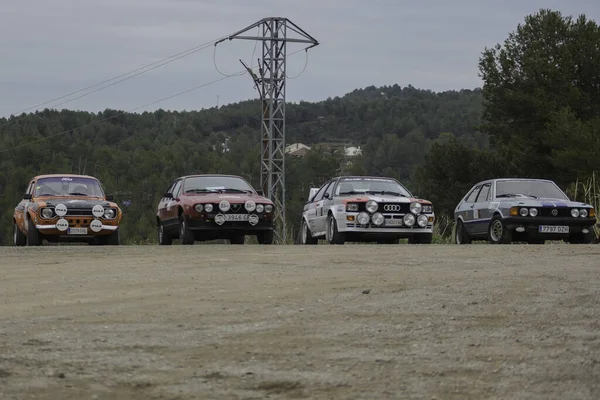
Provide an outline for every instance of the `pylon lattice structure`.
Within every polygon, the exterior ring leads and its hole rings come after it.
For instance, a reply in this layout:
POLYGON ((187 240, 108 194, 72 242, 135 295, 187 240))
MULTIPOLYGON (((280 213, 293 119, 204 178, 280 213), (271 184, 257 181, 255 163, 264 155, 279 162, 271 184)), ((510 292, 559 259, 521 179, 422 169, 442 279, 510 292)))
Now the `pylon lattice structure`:
POLYGON ((305 50, 317 46, 319 42, 287 18, 279 17, 268 17, 261 20, 215 43, 215 47, 220 41, 238 39, 262 41, 262 57, 259 61, 259 75, 257 75, 240 60, 253 78, 262 101, 260 184, 264 194, 274 202, 275 243, 286 243, 287 239, 285 204, 285 119, 286 77, 286 55, 287 43, 303 43, 308 45, 305 50), (255 28, 259 29, 261 36, 245 36, 244 34, 255 28), (287 33, 295 33, 297 37, 290 37, 287 33))

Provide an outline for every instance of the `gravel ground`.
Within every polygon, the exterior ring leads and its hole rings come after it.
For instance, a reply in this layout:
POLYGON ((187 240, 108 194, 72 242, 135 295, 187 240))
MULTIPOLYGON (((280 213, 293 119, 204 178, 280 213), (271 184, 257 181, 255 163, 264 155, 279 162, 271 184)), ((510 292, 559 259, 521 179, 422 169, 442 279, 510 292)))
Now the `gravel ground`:
POLYGON ((302 399, 373 399, 404 398, 427 399, 599 399, 600 391, 600 245, 493 246, 484 244, 467 246, 446 245, 242 246, 218 245, 173 246, 0 248, 0 399, 302 399))

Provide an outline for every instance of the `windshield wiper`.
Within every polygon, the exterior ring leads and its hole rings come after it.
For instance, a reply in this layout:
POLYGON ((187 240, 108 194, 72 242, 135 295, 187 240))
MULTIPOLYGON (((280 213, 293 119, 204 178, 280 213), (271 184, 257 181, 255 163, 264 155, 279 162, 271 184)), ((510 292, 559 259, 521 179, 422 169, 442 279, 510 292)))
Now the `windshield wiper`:
POLYGON ((232 188, 225 188, 227 189, 222 189, 223 192, 230 192, 247 193, 253 193, 249 190, 238 189, 232 188))
POLYGON ((191 192, 198 193, 213 193, 218 192, 218 191, 214 189, 209 189, 200 188, 196 189, 190 189, 185 191, 185 193, 193 193, 191 192))
POLYGON ((68 195, 79 196, 89 196, 88 194, 76 192, 71 192, 73 193, 68 193, 68 195))
POLYGON ((396 196, 405 197, 407 196, 403 194, 398 192, 382 190, 380 191, 372 191, 370 190, 366 192, 372 194, 379 194, 384 195, 386 194, 396 196))
POLYGON ((345 195, 349 195, 362 194, 366 193, 363 191, 359 191, 351 190, 353 191, 340 192, 339 194, 340 196, 345 195))
POLYGON ((496 198, 509 197, 516 197, 520 196, 529 197, 537 199, 538 197, 534 195, 527 195, 519 193, 508 193, 504 194, 496 195, 496 198))

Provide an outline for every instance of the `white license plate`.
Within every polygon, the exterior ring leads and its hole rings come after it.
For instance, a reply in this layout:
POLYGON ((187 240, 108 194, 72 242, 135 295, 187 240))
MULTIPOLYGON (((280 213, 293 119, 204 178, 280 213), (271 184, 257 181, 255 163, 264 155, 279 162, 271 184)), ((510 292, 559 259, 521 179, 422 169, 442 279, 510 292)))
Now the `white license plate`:
POLYGON ((68 234, 71 235, 86 235, 88 231, 87 232, 87 228, 68 228, 68 234))
POLYGON ((555 226, 549 225, 551 226, 545 225, 541 225, 538 229, 540 233, 569 233, 569 226, 555 226))
POLYGON ((226 221, 248 221, 248 214, 224 214, 225 220, 226 221))
POLYGON ((404 224, 402 219, 386 219, 385 221, 385 225, 388 226, 396 226, 404 224))

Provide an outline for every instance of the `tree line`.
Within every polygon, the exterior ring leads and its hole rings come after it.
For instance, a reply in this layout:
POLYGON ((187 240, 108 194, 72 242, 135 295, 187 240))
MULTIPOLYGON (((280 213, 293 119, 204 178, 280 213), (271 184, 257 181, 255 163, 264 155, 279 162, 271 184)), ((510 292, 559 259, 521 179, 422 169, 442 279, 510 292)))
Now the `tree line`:
MULTIPOLYGON (((484 83, 482 88, 439 92, 398 85, 357 89, 345 95, 318 102, 301 102, 287 105, 286 140, 288 144, 299 142, 313 147, 304 157, 287 157, 286 162, 286 214, 289 233, 297 233, 300 214, 311 187, 318 186, 331 176, 346 174, 384 175, 397 178, 418 195, 433 200, 437 214, 450 214, 465 191, 477 180, 503 176, 515 176, 549 178, 565 187, 600 170, 600 28, 584 16, 573 19, 551 10, 541 10, 525 18, 503 43, 483 51, 479 61, 480 74, 484 83), (343 156, 343 145, 362 145, 363 155, 351 158, 343 156)), ((10 244, 13 210, 31 177, 43 173, 80 173, 97 176, 125 211, 121 236, 125 243, 156 243, 155 211, 159 198, 176 176, 197 173, 224 173, 241 175, 258 188, 260 151, 260 102, 256 100, 187 112, 159 110, 137 114, 111 110, 95 113, 65 110, 46 110, 0 119, 0 207, 0 244, 10 244)))

